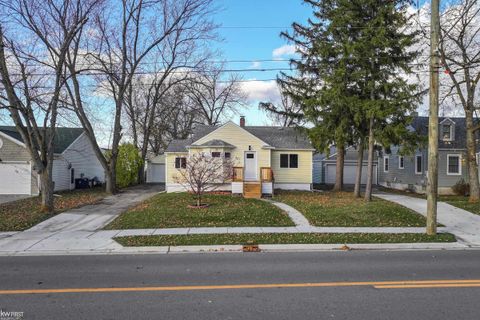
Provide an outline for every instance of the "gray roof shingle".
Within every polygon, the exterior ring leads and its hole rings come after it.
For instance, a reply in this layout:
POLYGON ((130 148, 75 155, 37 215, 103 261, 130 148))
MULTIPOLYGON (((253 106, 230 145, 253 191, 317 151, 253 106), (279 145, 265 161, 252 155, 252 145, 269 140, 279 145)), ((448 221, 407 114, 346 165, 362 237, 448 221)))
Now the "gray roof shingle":
MULTIPOLYGON (((279 149, 313 149, 313 148, 307 136, 297 129, 285 127, 263 126, 245 126, 244 129, 270 146, 279 149)), ((195 128, 192 137, 188 139, 174 140, 170 143, 166 151, 167 152, 187 152, 187 147, 199 139, 218 128, 215 126, 206 126, 202 125, 195 128)))
MULTIPOLYGON (((60 127, 55 129, 56 134, 54 141, 54 152, 59 154, 63 152, 69 146, 84 132, 84 128, 76 128, 60 127)), ((0 126, 0 131, 5 134, 23 143, 23 140, 20 134, 17 130, 15 126, 0 126)))

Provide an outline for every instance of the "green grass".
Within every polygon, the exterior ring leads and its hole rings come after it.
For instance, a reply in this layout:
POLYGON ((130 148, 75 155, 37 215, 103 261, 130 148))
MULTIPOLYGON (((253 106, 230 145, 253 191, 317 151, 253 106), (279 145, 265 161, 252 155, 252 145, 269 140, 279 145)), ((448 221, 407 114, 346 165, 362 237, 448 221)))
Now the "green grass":
POLYGON ((204 209, 196 209, 188 208, 187 206, 194 203, 194 199, 192 195, 187 193, 163 193, 153 197, 137 206, 124 213, 107 226, 106 229, 130 229, 153 228, 198 227, 225 227, 248 226, 293 226, 294 224, 284 212, 271 204, 264 201, 253 199, 245 199, 241 197, 229 195, 216 195, 210 194, 205 196, 202 202, 209 204, 209 207, 204 209))
POLYGON ((281 233, 279 234, 205 234, 183 235, 132 236, 115 238, 115 240, 124 246, 172 246, 195 245, 234 245, 251 243, 262 244, 342 244, 365 243, 406 243, 429 242, 455 242, 456 240, 452 234, 439 234, 435 236, 429 236, 425 234, 369 234, 363 233, 357 234, 351 233, 341 234, 337 233, 333 234, 324 234, 302 233, 293 234, 281 233))
POLYGON ((21 231, 29 228, 53 216, 66 210, 85 205, 94 203, 104 198, 107 194, 100 188, 88 189, 71 191, 59 192, 54 198, 55 213, 48 213, 40 211, 41 200, 40 196, 23 199, 8 203, 0 204, 0 231, 21 231))
POLYGON ((311 224, 318 226, 333 227, 422 227, 426 225, 425 217, 407 208, 397 204, 377 198, 373 198, 371 202, 367 203, 361 198, 354 198, 353 193, 345 192, 315 192, 293 191, 280 191, 275 194, 274 199, 292 206, 304 214, 311 224))

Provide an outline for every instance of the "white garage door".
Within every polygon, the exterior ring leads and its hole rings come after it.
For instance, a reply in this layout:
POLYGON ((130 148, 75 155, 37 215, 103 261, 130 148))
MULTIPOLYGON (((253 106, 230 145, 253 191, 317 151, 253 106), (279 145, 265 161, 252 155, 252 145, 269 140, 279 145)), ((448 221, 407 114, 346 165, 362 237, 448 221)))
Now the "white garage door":
MULTIPOLYGON (((355 184, 356 170, 356 165, 350 164, 345 164, 344 169, 344 184, 355 184)), ((325 176, 326 176, 325 180, 326 184, 334 184, 336 175, 336 164, 327 164, 325 170, 325 176)), ((366 184, 367 180, 367 167, 365 164, 362 169, 362 184, 366 184)), ((377 173, 376 175, 377 169, 375 164, 373 170, 373 183, 377 185, 377 173)))
POLYGON ((31 190, 31 170, 30 164, 22 163, 0 163, 0 194, 30 194, 31 190))
POLYGON ((165 181, 165 165, 163 164, 148 164, 147 171, 147 182, 150 183, 164 183, 165 181))

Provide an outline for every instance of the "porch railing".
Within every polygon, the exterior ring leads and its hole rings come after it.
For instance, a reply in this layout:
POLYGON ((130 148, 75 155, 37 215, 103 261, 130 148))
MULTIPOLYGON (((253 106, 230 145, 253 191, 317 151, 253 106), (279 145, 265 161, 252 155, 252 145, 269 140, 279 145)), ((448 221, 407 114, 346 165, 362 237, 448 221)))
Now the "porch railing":
POLYGON ((242 182, 244 178, 244 168, 242 167, 233 167, 232 181, 235 182, 242 182))
POLYGON ((260 169, 261 177, 261 181, 264 182, 272 182, 274 178, 272 169, 269 167, 263 167, 260 169))

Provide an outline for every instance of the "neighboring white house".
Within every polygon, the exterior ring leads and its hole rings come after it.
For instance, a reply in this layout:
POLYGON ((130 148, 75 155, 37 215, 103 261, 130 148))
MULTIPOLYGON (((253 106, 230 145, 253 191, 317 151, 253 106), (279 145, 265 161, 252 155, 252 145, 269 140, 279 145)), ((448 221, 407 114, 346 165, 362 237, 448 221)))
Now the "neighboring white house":
MULTIPOLYGON (((57 128, 55 137, 54 146, 53 180, 55 191, 66 190, 71 190, 75 188, 75 179, 84 177, 89 178, 97 177, 99 181, 104 182, 105 179, 104 170, 97 158, 91 144, 82 128, 57 128)), ((40 188, 39 179, 29 153, 20 135, 14 126, 0 126, 0 194, 27 194, 34 195, 39 194, 40 188)))
POLYGON ((146 180, 147 183, 165 183, 165 154, 154 156, 146 160, 145 166, 146 180))

